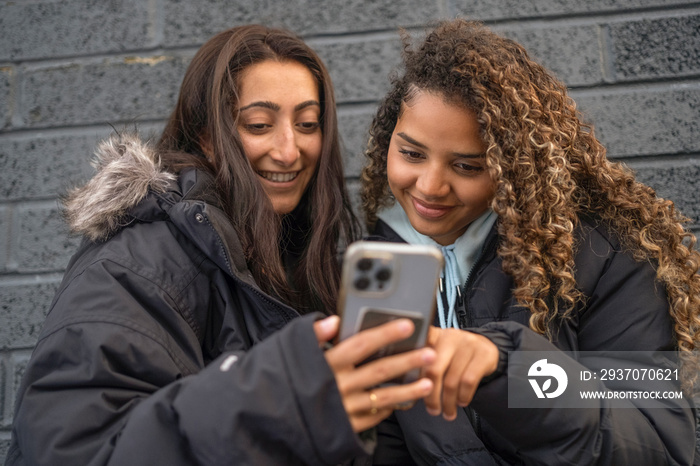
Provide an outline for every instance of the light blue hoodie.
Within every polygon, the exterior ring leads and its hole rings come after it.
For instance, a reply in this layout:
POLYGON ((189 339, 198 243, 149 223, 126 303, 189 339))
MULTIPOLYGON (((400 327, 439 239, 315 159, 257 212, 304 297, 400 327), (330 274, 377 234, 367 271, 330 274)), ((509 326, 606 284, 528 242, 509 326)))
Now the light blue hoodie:
POLYGON ((442 328, 452 327, 459 328, 455 308, 457 299, 461 294, 461 286, 465 284, 468 276, 478 257, 487 236, 498 216, 490 208, 469 225, 467 229, 452 245, 442 246, 428 236, 423 235, 416 231, 410 223, 406 214, 399 204, 395 203, 394 205, 378 213, 378 217, 382 220, 407 242, 411 244, 433 245, 441 250, 445 259, 445 265, 441 273, 441 289, 443 285, 449 308, 445 310, 439 289, 437 299, 437 307, 440 324, 442 328))

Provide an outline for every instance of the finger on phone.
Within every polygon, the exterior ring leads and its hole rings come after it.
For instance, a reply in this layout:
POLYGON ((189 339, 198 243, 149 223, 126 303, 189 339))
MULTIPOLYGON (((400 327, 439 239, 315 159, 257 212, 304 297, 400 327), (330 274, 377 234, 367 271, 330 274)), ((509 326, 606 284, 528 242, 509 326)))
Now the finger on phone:
POLYGON ((356 364, 362 362, 381 348, 389 344, 408 338, 414 331, 414 323, 407 319, 398 319, 370 329, 364 330, 344 340, 331 350, 328 351, 326 357, 334 364, 356 364))
POLYGON ((340 320, 338 316, 333 315, 316 321, 313 325, 314 331, 317 339, 320 345, 322 345, 327 342, 331 340, 337 334, 339 326, 340 320))
POLYGON ((385 386, 372 391, 377 394, 377 403, 380 408, 388 408, 392 410, 404 408, 408 403, 412 403, 428 394, 433 387, 432 381, 426 378, 422 378, 412 383, 385 386))
POLYGON ((349 412, 358 413, 371 413, 373 408, 377 411, 398 409, 400 407, 405 407, 423 397, 432 390, 433 384, 428 378, 422 378, 417 381, 405 384, 393 385, 389 385, 356 392, 351 398, 347 400, 347 408, 349 412))
POLYGON ((426 408, 429 414, 436 416, 442 412, 442 396, 444 388, 444 377, 452 361, 454 352, 449 346, 443 346, 437 345, 436 350, 437 354, 435 362, 429 365, 426 370, 426 376, 432 380, 434 384, 434 390, 426 397, 425 402, 426 408))
POLYGON ((457 405, 461 382, 466 369, 470 360, 453 360, 443 380, 442 407, 443 417, 447 420, 455 420, 457 413, 457 405))
POLYGON ((431 363, 435 360, 436 354, 434 350, 430 348, 419 349, 393 355, 378 359, 358 367, 350 374, 346 380, 347 387, 353 389, 359 388, 372 387, 399 377, 414 369, 421 368, 431 363))

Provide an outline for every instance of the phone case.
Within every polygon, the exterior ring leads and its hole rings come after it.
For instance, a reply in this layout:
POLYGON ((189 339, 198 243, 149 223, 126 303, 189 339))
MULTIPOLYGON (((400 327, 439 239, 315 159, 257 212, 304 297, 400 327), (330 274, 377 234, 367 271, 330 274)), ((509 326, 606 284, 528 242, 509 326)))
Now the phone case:
MULTIPOLYGON (((370 328, 398 318, 407 318, 413 320, 415 327, 413 335, 407 339, 390 345, 371 356, 367 361, 420 347, 425 344, 428 329, 434 320, 437 286, 444 259, 438 248, 432 246, 382 242, 360 241, 350 245, 344 256, 338 312, 341 316, 340 341, 364 329, 370 328)), ((404 383, 417 378, 419 372, 415 371, 402 380, 392 383, 404 383)))

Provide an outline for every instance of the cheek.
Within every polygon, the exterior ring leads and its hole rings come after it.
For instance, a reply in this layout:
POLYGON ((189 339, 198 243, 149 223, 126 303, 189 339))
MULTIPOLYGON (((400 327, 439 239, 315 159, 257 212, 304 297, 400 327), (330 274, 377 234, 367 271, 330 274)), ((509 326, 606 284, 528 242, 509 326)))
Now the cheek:
POLYGON ((387 157, 387 178, 390 189, 396 194, 397 190, 407 187, 410 183, 410 179, 411 177, 409 167, 405 167, 398 155, 389 150, 387 157))
POLYGON ((313 165, 317 165, 321 155, 323 143, 322 135, 319 133, 318 135, 314 135, 310 137, 305 142, 304 152, 307 154, 307 158, 315 164, 313 165))
POLYGON ((245 156, 248 158, 251 164, 255 164, 261 157, 264 152, 263 147, 263 143, 262 138, 258 138, 252 137, 243 133, 240 135, 240 139, 245 156))
POLYGON ((494 185, 489 178, 486 176, 475 183, 462 183, 462 188, 459 196, 466 205, 480 206, 486 208, 490 203, 495 193, 494 185))

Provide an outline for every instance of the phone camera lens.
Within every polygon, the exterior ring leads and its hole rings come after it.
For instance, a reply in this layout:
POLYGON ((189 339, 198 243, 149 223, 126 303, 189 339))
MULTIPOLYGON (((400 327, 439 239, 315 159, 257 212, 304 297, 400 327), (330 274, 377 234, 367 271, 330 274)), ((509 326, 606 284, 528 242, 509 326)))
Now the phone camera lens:
POLYGON ((370 280, 366 277, 359 277, 354 283, 356 289, 361 290, 365 290, 369 287, 370 283, 370 280))
POLYGON ((371 269, 372 267, 372 259, 366 258, 361 258, 357 263, 357 268, 361 271, 367 271, 371 269))
POLYGON ((383 269, 378 270, 376 274, 376 279, 383 282, 389 280, 391 276, 391 270, 387 268, 381 268, 383 269))

